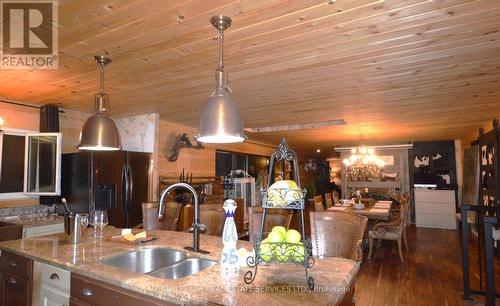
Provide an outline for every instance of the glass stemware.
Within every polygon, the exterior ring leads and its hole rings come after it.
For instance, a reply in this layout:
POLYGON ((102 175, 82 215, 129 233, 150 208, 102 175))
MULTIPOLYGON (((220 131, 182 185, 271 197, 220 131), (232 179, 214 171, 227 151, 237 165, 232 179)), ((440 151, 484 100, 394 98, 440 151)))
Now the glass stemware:
POLYGON ((107 211, 103 210, 94 210, 91 215, 90 220, 90 224, 94 227, 95 237, 101 239, 103 238, 103 228, 108 225, 108 220, 107 211), (97 228, 99 228, 99 233, 97 232, 97 228))

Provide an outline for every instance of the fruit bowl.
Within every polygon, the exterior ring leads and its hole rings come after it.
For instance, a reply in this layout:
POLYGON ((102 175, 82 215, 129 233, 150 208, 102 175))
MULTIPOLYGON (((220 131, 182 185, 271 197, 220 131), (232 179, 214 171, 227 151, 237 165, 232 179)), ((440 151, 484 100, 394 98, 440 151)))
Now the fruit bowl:
POLYGON ((305 259, 305 253, 306 249, 302 243, 272 242, 264 242, 255 245, 255 249, 258 250, 260 262, 271 263, 271 262, 286 263, 292 263, 303 264, 305 259))
POLYGON ((311 248, 310 243, 306 242, 305 246, 301 235, 296 229, 287 229, 282 226, 275 226, 265 239, 259 242, 255 243, 254 247, 255 251, 255 255, 258 255, 257 263, 269 263, 273 262, 282 263, 287 263, 304 264, 305 260, 310 260, 311 248))
POLYGON ((360 210, 365 208, 365 205, 362 203, 354 203, 353 205, 354 209, 356 209, 360 210))
POLYGON ((268 207, 283 207, 291 205, 295 205, 302 202, 304 196, 302 192, 298 186, 294 181, 288 180, 283 180, 275 183, 271 185, 265 194, 265 205, 268 207))

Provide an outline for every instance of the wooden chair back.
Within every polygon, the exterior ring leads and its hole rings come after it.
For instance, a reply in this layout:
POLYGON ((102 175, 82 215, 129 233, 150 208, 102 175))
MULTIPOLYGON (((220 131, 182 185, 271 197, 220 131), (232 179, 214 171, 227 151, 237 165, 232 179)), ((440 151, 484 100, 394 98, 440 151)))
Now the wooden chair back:
POLYGON ((322 197, 323 196, 319 195, 314 197, 314 203, 315 211, 323 211, 324 209, 322 197))
POLYGON ((400 214, 399 219, 400 217, 400 222, 399 227, 400 225, 400 231, 404 231, 407 224, 407 220, 409 212, 410 205, 409 198, 408 196, 403 196, 401 200, 401 205, 400 214))
MULTIPOLYGON (((274 226, 284 226, 287 230, 290 226, 292 215, 292 211, 287 209, 268 209, 266 212, 266 221, 265 219, 263 238, 264 239, 274 226)), ((249 241, 254 242, 259 238, 262 219, 263 207, 248 207, 249 234, 249 241)))
POLYGON ((365 231, 367 222, 367 218, 358 214, 335 211, 325 211, 321 212, 310 212, 311 231, 313 256, 341 257, 349 259, 358 260, 362 260, 361 244, 365 231))
POLYGON ((164 213, 162 219, 158 220, 158 214, 159 204, 156 202, 147 202, 142 204, 143 220, 143 228, 146 230, 177 230, 177 224, 182 206, 182 204, 177 202, 168 202, 164 203, 164 213))
POLYGON ((333 201, 334 205, 336 205, 340 204, 340 196, 338 191, 336 190, 335 190, 332 192, 333 196, 333 201))
POLYGON ((325 199, 326 209, 327 209, 333 206, 333 203, 332 194, 329 192, 324 195, 325 199))
POLYGON ((203 234, 218 236, 222 236, 223 228, 224 228, 225 218, 226 218, 224 209, 219 205, 204 204, 200 206, 200 222, 206 226, 206 232, 203 234))
POLYGON ((218 204, 222 205, 222 204, 224 201, 222 196, 220 195, 213 195, 211 196, 206 196, 204 200, 204 203, 207 204, 218 204))

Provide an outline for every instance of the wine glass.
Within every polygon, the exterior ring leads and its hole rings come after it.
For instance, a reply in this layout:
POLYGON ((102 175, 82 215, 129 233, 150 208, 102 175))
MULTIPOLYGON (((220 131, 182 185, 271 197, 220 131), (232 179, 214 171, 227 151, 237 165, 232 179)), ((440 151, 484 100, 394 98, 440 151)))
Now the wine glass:
POLYGON ((92 221, 94 227, 99 229, 99 234, 96 233, 96 238, 98 238, 102 239, 103 237, 103 228, 108 225, 108 220, 107 211, 105 210, 95 210, 94 212, 93 210, 93 215, 91 218, 91 223, 92 221))
POLYGON ((96 218, 95 210, 93 210, 90 212, 89 221, 89 225, 93 227, 93 238, 97 238, 97 233, 96 218))

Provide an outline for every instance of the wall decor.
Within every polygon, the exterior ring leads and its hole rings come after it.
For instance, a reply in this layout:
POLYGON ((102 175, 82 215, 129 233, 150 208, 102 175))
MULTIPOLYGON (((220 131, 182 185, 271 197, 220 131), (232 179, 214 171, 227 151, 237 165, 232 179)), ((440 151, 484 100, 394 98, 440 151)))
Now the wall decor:
POLYGON ((410 165, 409 169, 410 173, 410 186, 417 184, 436 184, 438 188, 447 189, 456 189, 457 187, 455 156, 455 149, 454 140, 448 141, 415 142, 412 149, 409 152, 409 157, 410 165))

